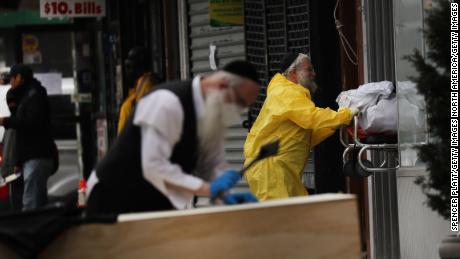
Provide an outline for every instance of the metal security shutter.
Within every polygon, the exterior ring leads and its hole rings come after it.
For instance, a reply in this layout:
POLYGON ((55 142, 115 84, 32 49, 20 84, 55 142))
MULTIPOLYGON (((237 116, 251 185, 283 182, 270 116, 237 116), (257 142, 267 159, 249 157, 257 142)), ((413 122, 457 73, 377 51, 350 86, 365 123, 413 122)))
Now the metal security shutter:
MULTIPOLYGON (((248 121, 250 126, 255 121, 266 98, 266 87, 271 79, 279 70, 280 61, 286 52, 299 52, 309 54, 310 50, 309 15, 309 1, 303 0, 245 0, 245 24, 246 54, 247 60, 256 65, 260 80, 263 86, 255 104, 249 109, 248 116, 248 121)), ((312 176, 314 170, 313 153, 312 153, 306 166, 304 183, 309 188, 314 188, 314 182, 312 176)))
MULTIPOLYGON (((206 73, 212 71, 209 64, 210 44, 214 44, 217 48, 216 55, 216 60, 218 68, 222 67, 226 64, 237 59, 245 59, 245 51, 244 30, 243 26, 227 27, 211 27, 209 24, 208 0, 188 0, 186 8, 188 16, 188 40, 189 62, 190 74, 192 77, 198 74, 206 73)), ((225 148, 226 152, 226 159, 233 168, 242 168, 244 160, 243 155, 243 148, 247 133, 247 129, 242 127, 244 121, 247 117, 247 113, 243 114, 240 123, 229 128, 227 132, 225 148)))
POLYGON ((250 110, 249 115, 249 121, 252 123, 256 118, 264 102, 266 94, 266 87, 269 81, 274 74, 279 71, 279 64, 285 52, 300 52, 310 54, 309 13, 309 1, 301 0, 245 0, 245 25, 246 47, 246 59, 257 66, 259 78, 264 86, 256 102, 250 110))
POLYGON ((189 28, 188 27, 189 39, 190 71, 192 75, 209 72, 211 71, 209 63, 209 45, 212 43, 217 46, 216 56, 217 64, 219 68, 231 61, 237 59, 245 59, 244 36, 244 30, 242 26, 228 27, 212 27, 209 25, 208 0, 188 0, 188 6, 189 28))

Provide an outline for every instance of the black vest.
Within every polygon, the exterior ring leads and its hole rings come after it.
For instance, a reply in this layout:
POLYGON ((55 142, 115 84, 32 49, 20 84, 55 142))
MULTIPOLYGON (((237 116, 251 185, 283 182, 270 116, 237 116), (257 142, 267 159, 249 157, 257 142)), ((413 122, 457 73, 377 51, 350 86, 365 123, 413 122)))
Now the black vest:
MULTIPOLYGON (((122 131, 103 160, 97 165, 96 170, 99 181, 90 196, 88 207, 89 210, 94 212, 115 213, 121 213, 141 211, 166 210, 174 208, 168 199, 150 183, 143 178, 141 162, 141 138, 140 127, 133 124, 135 109, 130 116, 122 131)), ((174 82, 162 84, 154 88, 148 95, 160 89, 165 89, 174 93, 179 99, 182 107, 177 108, 184 110, 184 121, 182 130, 182 134, 179 141, 174 147, 170 160, 171 162, 180 166, 184 172, 191 174, 196 166, 198 139, 197 134, 196 117, 192 91, 191 81, 185 82, 174 82)))

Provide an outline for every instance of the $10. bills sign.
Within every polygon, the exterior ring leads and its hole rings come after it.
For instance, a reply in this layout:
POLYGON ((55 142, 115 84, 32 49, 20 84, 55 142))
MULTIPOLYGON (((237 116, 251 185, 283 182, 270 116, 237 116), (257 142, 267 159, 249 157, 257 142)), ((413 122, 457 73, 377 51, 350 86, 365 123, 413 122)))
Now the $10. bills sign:
POLYGON ((105 0, 44 0, 40 0, 40 16, 53 18, 54 17, 101 17, 105 16, 106 10, 105 0))

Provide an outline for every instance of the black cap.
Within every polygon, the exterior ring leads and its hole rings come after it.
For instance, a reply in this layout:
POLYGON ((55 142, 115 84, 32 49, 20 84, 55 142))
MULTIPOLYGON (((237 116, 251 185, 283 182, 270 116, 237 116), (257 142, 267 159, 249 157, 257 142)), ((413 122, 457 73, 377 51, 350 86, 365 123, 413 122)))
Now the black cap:
POLYGON ((138 66, 143 67, 148 67, 149 64, 148 51, 145 47, 141 46, 137 46, 130 49, 130 51, 128 53, 127 59, 134 63, 138 66))
POLYGON ((144 47, 140 46, 136 46, 129 51, 124 63, 127 73, 131 73, 136 79, 144 73, 150 70, 150 58, 149 60, 148 50, 144 47))
POLYGON ((290 52, 286 53, 280 63, 280 72, 282 73, 286 71, 297 58, 299 55, 299 53, 295 53, 290 52))
POLYGON ((237 60, 229 63, 224 66, 222 70, 231 73, 251 80, 259 84, 258 75, 256 69, 254 65, 247 61, 241 60, 237 60))
POLYGON ((14 76, 18 74, 20 74, 21 75, 23 79, 28 80, 28 79, 32 79, 33 75, 32 69, 30 67, 23 64, 17 64, 10 68, 10 76, 14 76))

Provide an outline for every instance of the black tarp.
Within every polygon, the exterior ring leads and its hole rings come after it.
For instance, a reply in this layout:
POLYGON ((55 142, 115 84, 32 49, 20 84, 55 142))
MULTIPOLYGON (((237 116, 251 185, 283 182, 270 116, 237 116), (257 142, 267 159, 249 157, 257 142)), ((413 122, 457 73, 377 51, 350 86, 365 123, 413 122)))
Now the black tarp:
POLYGON ((55 203, 43 208, 29 212, 11 213, 0 214, 0 242, 23 258, 35 258, 44 250, 46 246, 54 240, 60 233, 69 228, 84 223, 115 223, 118 215, 105 215, 100 217, 92 216, 90 217, 86 216, 85 211, 74 206, 67 206, 63 203, 55 203))

